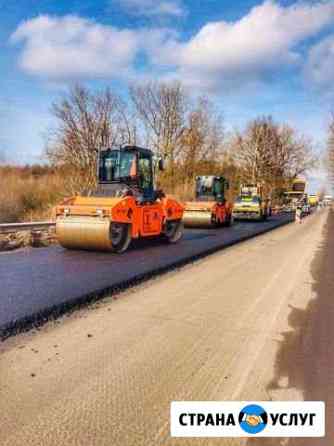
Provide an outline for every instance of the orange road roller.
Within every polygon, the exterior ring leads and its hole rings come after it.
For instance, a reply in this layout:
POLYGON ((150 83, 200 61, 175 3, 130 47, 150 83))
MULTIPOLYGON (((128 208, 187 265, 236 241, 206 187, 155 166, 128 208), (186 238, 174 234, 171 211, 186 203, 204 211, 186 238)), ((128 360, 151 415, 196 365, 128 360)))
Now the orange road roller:
POLYGON ((184 227, 209 227, 230 226, 233 220, 232 213, 232 205, 226 200, 225 196, 226 192, 229 188, 229 182, 222 176, 197 176, 195 184, 195 201, 190 201, 185 203, 185 209, 183 217, 184 227))
POLYGON ((157 169, 163 169, 162 160, 156 160, 151 150, 134 146, 125 147, 100 150, 98 158, 98 186, 96 192, 88 196, 77 196, 66 199, 55 208, 56 220, 56 234, 59 242, 64 248, 75 249, 106 251, 120 253, 126 251, 132 239, 161 236, 171 243, 177 242, 181 237, 183 232, 183 224, 182 220, 184 208, 177 200, 167 196, 161 191, 155 189, 154 184, 155 173, 157 169))

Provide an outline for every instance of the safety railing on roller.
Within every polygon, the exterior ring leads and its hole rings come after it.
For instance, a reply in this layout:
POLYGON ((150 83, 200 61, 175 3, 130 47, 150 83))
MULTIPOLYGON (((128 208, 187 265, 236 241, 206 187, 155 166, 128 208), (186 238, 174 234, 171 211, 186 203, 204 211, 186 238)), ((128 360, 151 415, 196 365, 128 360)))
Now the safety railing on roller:
POLYGON ((35 222, 13 223, 6 223, 0 224, 0 234, 12 233, 20 231, 40 231, 50 229, 54 227, 55 227, 55 222, 51 221, 44 221, 40 222, 35 222))

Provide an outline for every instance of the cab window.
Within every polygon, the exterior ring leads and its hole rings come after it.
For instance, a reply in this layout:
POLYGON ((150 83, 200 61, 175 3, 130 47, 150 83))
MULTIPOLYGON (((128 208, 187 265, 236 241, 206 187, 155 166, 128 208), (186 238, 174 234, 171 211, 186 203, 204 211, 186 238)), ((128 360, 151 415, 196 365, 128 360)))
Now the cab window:
POLYGON ((136 167, 136 154, 132 152, 128 151, 111 150, 107 150, 100 154, 99 167, 99 175, 100 181, 104 182, 108 182, 119 181, 124 178, 133 177, 137 176, 136 167))
POLYGON ((213 191, 213 195, 217 197, 221 197, 223 194, 223 186, 221 181, 215 180, 217 181, 214 181, 213 191))
POLYGON ((125 151, 121 153, 120 162, 119 177, 122 178, 132 177, 136 176, 136 154, 131 152, 130 152, 125 151))
POLYGON ((104 153, 100 153, 99 166, 99 177, 100 181, 106 182, 110 182, 115 180, 118 176, 119 156, 119 152, 109 150, 104 153))
POLYGON ((152 188, 152 171, 151 158, 142 153, 139 154, 138 165, 138 171, 140 187, 145 190, 145 189, 149 189, 152 188))

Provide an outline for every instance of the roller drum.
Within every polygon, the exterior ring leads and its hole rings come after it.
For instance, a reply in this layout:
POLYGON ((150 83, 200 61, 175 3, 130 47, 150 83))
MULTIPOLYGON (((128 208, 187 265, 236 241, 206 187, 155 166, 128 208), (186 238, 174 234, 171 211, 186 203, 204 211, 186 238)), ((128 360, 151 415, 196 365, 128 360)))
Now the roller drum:
POLYGON ((112 251, 112 244, 110 238, 110 227, 111 223, 109 219, 96 217, 74 217, 70 216, 68 217, 58 217, 56 223, 56 233, 59 243, 64 247, 70 249, 78 249, 100 251, 112 251))
POLYGON ((213 221, 212 220, 212 213, 207 211, 185 211, 183 217, 183 222, 185 227, 214 227, 215 225, 213 221))

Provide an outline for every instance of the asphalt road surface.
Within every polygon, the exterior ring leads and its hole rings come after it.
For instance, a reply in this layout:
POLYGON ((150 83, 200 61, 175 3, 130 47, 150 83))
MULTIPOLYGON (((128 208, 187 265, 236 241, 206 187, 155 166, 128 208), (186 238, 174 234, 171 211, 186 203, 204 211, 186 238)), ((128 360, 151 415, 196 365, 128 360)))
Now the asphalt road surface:
POLYGON ((8 327, 15 327, 19 325, 24 325, 32 320, 41 318, 57 311, 66 309, 71 305, 80 301, 85 301, 87 295, 99 293, 146 276, 163 269, 168 268, 178 263, 182 263, 191 258, 236 242, 240 240, 277 226, 290 219, 291 215, 283 215, 278 217, 274 217, 266 222, 253 222, 237 223, 231 228, 195 230, 187 230, 183 240, 176 244, 168 246, 160 240, 134 244, 131 250, 123 255, 78 251, 69 251, 59 247, 54 247, 39 249, 27 249, 9 253, 0 254, 0 335, 8 327))
POLYGON ((50 322, 36 332, 18 335, 0 345, 0 382, 1 446, 82 446, 131 446, 284 445, 313 446, 334 444, 333 425, 334 308, 333 291, 334 215, 328 220, 328 210, 310 217, 301 224, 288 225, 243 243, 136 287, 113 298, 107 298, 90 308, 83 309, 55 323, 50 322), (321 399, 327 401, 328 425, 325 439, 198 439, 176 439, 169 436, 169 410, 171 400, 270 400, 321 399))

